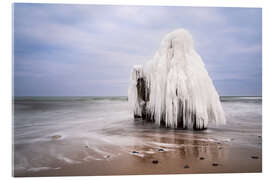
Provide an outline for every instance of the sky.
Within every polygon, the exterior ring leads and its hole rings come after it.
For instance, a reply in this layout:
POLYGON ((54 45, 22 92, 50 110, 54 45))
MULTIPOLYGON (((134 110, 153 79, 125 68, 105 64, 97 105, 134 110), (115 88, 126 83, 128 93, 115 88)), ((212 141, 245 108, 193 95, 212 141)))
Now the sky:
POLYGON ((13 9, 13 61, 14 95, 19 96, 127 96, 131 68, 136 64, 142 64, 151 59, 157 50, 162 39, 167 33, 179 28, 184 28, 192 34, 196 51, 200 55, 213 82, 220 96, 262 96, 262 10, 258 8, 190 7, 170 6, 127 6, 93 5, 35 4, 16 3, 13 9))

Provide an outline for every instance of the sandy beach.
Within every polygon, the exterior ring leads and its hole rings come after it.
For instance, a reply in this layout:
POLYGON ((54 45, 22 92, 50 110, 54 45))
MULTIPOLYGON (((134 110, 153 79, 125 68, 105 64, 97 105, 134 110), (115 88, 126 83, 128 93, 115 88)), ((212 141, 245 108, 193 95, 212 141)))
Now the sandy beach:
POLYGON ((261 122, 261 98, 226 97, 222 99, 222 104, 225 110, 228 122, 226 126, 211 126, 206 130, 198 131, 164 128, 160 128, 154 124, 145 122, 140 119, 133 120, 128 110, 126 98, 109 98, 93 98, 43 99, 19 99, 15 101, 14 138, 13 154, 14 168, 13 175, 17 177, 52 176, 72 176, 125 175, 166 174, 199 173, 253 173, 262 171, 262 145, 261 122))
MULTIPOLYGON (((115 157, 109 155, 105 155, 103 160, 93 160, 83 163, 68 164, 57 161, 54 162, 55 167, 62 167, 48 170, 36 171, 16 172, 15 177, 26 176, 86 176, 109 175, 131 175, 154 174, 161 174, 204 173, 239 173, 262 172, 262 155, 261 148, 243 147, 226 142, 211 142, 194 140, 174 139, 179 146, 170 147, 172 139, 161 138, 161 143, 159 144, 159 148, 143 147, 129 147, 120 151, 116 149, 110 149, 115 154, 121 154, 115 157)), ((87 147, 81 147, 82 151, 88 148, 91 153, 91 149, 87 147)), ((258 136, 258 143, 261 143, 261 138, 258 136)))

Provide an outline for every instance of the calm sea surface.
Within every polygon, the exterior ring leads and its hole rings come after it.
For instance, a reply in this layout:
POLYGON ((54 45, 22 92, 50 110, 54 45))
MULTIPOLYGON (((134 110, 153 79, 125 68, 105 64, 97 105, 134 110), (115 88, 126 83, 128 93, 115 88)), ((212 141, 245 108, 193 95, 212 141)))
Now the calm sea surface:
POLYGON ((139 121, 134 121, 128 107, 127 97, 16 97, 14 101, 13 140, 13 154, 14 168, 15 172, 34 171, 62 168, 53 164, 57 160, 67 164, 80 163, 85 161, 102 160, 106 159, 108 154, 113 157, 121 154, 121 149, 130 146, 168 146, 168 148, 179 145, 176 140, 166 144, 165 145, 161 138, 168 138, 172 139, 183 134, 185 138, 204 141, 220 141, 241 146, 247 146, 257 148, 261 148, 261 143, 258 143, 258 137, 261 137, 262 127, 262 101, 261 97, 222 97, 221 100, 226 116, 227 124, 222 126, 216 127, 212 125, 205 131, 175 130, 171 129, 159 128, 152 124, 139 121), (88 148, 87 152, 84 148, 88 148))

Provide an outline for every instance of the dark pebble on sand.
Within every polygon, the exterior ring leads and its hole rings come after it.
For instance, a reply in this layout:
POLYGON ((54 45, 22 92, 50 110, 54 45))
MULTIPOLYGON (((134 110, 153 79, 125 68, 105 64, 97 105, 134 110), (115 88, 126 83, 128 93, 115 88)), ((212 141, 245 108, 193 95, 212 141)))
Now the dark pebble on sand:
POLYGON ((212 163, 212 166, 218 166, 218 164, 216 163, 212 163))
POLYGON ((89 148, 90 147, 86 145, 85 148, 89 148))
POLYGON ((140 152, 135 151, 132 151, 132 153, 138 153, 140 152))
POLYGON ((110 155, 106 155, 105 158, 110 158, 110 155))
POLYGON ((217 144, 222 144, 219 142, 217 142, 217 144))
POLYGON ((162 152, 164 151, 164 149, 160 149, 157 151, 162 152))
POLYGON ((251 156, 252 159, 259 159, 259 157, 257 156, 251 156))
POLYGON ((56 139, 54 140, 61 138, 61 135, 55 135, 51 137, 53 138, 51 139, 56 139))
POLYGON ((189 168, 189 166, 187 165, 185 165, 184 168, 189 168))
POLYGON ((220 149, 222 149, 222 147, 217 148, 220 149))
POLYGON ((158 160, 153 160, 152 163, 154 164, 158 164, 158 160))
POLYGON ((205 158, 204 157, 200 157, 200 160, 204 160, 205 158))

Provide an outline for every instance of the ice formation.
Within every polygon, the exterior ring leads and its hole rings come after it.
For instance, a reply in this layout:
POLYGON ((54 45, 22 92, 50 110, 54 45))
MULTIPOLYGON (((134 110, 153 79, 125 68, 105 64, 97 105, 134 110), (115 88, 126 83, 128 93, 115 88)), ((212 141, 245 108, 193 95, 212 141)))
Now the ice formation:
POLYGON ((135 118, 140 117, 145 120, 153 121, 159 125, 172 128, 189 128, 198 129, 198 130, 207 128, 208 123, 212 122, 216 124, 225 124, 225 118, 223 109, 217 92, 200 56, 196 52, 193 46, 193 42, 192 37, 189 32, 183 29, 178 29, 166 35, 161 42, 160 47, 152 59, 143 65, 135 65, 132 70, 128 94, 128 100, 135 118))

